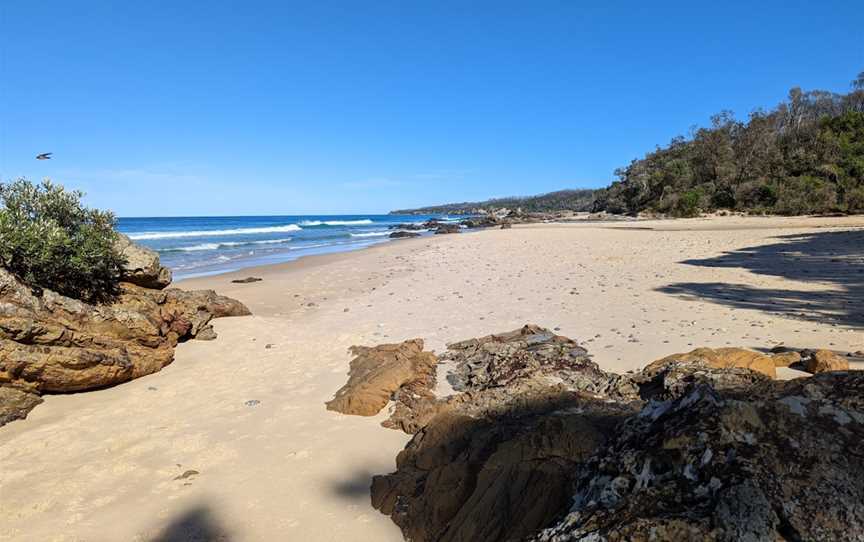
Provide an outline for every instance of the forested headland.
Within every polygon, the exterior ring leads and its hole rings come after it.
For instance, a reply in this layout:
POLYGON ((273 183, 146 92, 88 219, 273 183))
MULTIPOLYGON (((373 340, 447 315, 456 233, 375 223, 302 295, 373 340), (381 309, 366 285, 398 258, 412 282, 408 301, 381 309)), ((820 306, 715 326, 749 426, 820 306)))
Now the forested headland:
POLYGON ((756 109, 745 119, 738 119, 731 111, 722 111, 711 118, 710 126, 693 129, 688 136, 679 136, 614 172, 618 180, 600 190, 567 190, 533 197, 496 199, 483 202, 446 205, 393 212, 460 213, 506 207, 520 207, 525 211, 604 211, 617 214, 659 213, 684 217, 720 210, 789 215, 864 212, 864 75, 864 71, 852 82, 850 92, 844 94, 818 90, 791 89, 786 100, 769 110, 756 109))

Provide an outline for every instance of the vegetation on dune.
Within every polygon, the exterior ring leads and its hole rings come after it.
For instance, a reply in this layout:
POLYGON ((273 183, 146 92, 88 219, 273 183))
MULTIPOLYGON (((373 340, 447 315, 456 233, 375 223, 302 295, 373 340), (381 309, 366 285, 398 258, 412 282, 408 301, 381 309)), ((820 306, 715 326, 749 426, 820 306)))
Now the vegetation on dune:
POLYGON ((39 184, 34 184, 24 178, 8 183, 0 183, 0 265, 36 289, 50 289, 64 295, 89 302, 107 302, 118 294, 118 284, 124 259, 115 247, 117 235, 114 229, 115 219, 113 213, 87 208, 82 203, 83 192, 68 191, 46 179, 39 184))
POLYGON ((685 217, 722 209, 747 212, 789 215, 864 212, 864 75, 863 71, 852 83, 852 89, 848 94, 792 89, 787 100, 770 111, 755 110, 746 121, 737 120, 731 112, 725 111, 712 117, 710 127, 694 129, 689 138, 677 136, 666 147, 660 147, 615 172, 619 180, 602 190, 563 191, 532 198, 515 198, 423 208, 417 212, 442 213, 465 212, 470 210, 521 207, 527 211, 588 210, 624 214, 653 212, 685 217))

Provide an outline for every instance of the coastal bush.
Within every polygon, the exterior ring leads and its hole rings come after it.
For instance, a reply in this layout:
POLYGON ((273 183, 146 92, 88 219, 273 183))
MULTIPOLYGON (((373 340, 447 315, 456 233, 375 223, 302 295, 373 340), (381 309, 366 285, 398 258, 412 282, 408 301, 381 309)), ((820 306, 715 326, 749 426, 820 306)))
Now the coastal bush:
POLYGON ((852 91, 846 94, 815 90, 791 89, 787 99, 769 111, 758 110, 751 113, 746 121, 737 120, 729 111, 711 117, 711 126, 694 129, 689 138, 675 136, 667 146, 659 147, 615 172, 618 180, 595 195, 594 210, 634 214, 643 211, 655 211, 681 216, 720 209, 791 215, 836 212, 862 212, 861 196, 864 189, 864 83, 860 74, 852 84, 852 91))
POLYGON ((698 215, 702 207, 703 195, 702 191, 698 189, 694 189, 685 192, 680 196, 672 210, 672 215, 679 217, 694 217, 698 215))
POLYGON ((0 183, 0 265, 36 290, 50 289, 64 295, 89 302, 108 302, 118 294, 118 284, 124 259, 114 246, 117 236, 114 230, 115 218, 111 212, 89 209, 82 204, 83 193, 79 191, 68 191, 46 179, 37 185, 23 178, 9 183, 0 183))

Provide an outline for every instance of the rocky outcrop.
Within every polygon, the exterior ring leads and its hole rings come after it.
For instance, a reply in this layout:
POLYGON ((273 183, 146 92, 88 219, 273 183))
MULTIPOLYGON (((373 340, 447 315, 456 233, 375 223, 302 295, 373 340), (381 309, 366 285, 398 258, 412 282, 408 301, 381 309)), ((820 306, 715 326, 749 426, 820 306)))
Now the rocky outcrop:
POLYGON ((389 238, 394 239, 407 238, 411 238, 420 237, 421 234, 411 231, 396 231, 389 234, 389 238))
MULTIPOLYGON (((207 291, 184 291, 177 289, 150 289, 122 282, 117 301, 107 305, 91 305, 44 289, 39 296, 4 269, 0 269, 0 386, 38 395, 43 393, 80 391, 110 386, 158 371, 173 360, 173 350, 178 342, 193 338, 216 338, 209 321, 215 317, 248 315, 248 309, 238 301, 207 291)), ((4 404, 16 394, 6 390, 0 400, 4 404)))
POLYGON ((639 413, 618 426, 615 438, 589 461, 581 466, 574 487, 573 507, 566 516, 534 539, 539 541, 672 540, 818 540, 860 539, 864 530, 864 477, 859 475, 864 465, 864 402, 864 376, 860 373, 834 373, 786 382, 774 382, 757 390, 745 386, 721 391, 705 384, 694 384, 667 401, 650 403, 639 413))
POLYGON ((423 352, 423 341, 419 338, 396 344, 385 344, 371 348, 360 346, 351 347, 350 351, 355 357, 350 363, 349 380, 326 405, 327 409, 346 414, 373 416, 386 406, 396 392, 402 392, 407 398, 419 394, 429 394, 435 383, 435 367, 438 359, 430 352, 423 352))
POLYGON ((396 473, 373 477, 371 492, 373 506, 393 519, 408 540, 417 542, 438 541, 464 541, 519 540, 548 525, 569 508, 572 481, 580 463, 588 460, 606 441, 615 425, 632 412, 627 407, 568 390, 565 386, 524 380, 510 386, 465 393, 447 403, 398 455, 396 473))
POLYGON ((416 434, 397 459, 397 472, 373 478, 372 504, 399 525, 407 539, 418 541, 518 540, 536 531, 567 510, 575 466, 586 460, 605 443, 612 428, 640 405, 637 386, 626 377, 604 374, 577 343, 538 326, 529 325, 514 331, 451 344, 442 358, 456 364, 448 379, 462 393, 445 399, 417 396, 405 400, 397 394, 393 414, 385 425, 416 434), (609 401, 612 395, 621 401, 609 401))
MULTIPOLYGON (((687 363, 720 369, 737 367, 750 369, 764 374, 772 378, 776 377, 776 368, 778 364, 771 356, 741 348, 698 348, 686 353, 674 354, 653 362, 646 367, 643 372, 648 373, 653 373, 672 362, 687 363)), ((786 359, 780 359, 779 363, 783 363, 786 359)))
POLYGON ((459 224, 449 223, 439 223, 435 230, 435 234, 448 234, 459 233, 461 228, 459 224))
POLYGON ((768 377, 778 359, 741 349, 698 350, 661 359, 635 374, 617 375, 601 371, 576 342, 530 324, 516 331, 451 344, 441 357, 455 364, 449 380, 460 393, 446 398, 392 395, 396 402, 391 426, 416 434, 397 458, 396 472, 374 477, 371 490, 373 506, 392 518, 408 540, 422 541, 729 540, 780 540, 841 539, 864 531, 864 478, 858 474, 864 466, 864 373, 832 372, 786 382, 768 377))
POLYGON ((480 390, 492 387, 501 387, 522 379, 543 377, 552 382, 561 382, 570 389, 599 396, 629 399, 637 396, 637 391, 632 381, 628 378, 602 371, 590 358, 586 350, 574 341, 538 326, 529 324, 517 330, 450 344, 442 358, 454 362, 455 368, 448 376, 448 380, 456 391, 480 390))
POLYGON ((162 289, 170 285, 172 278, 171 270, 161 265, 158 254, 152 250, 136 244, 125 235, 117 233, 116 249, 123 255, 126 260, 124 266, 121 280, 133 284, 146 288, 162 289))

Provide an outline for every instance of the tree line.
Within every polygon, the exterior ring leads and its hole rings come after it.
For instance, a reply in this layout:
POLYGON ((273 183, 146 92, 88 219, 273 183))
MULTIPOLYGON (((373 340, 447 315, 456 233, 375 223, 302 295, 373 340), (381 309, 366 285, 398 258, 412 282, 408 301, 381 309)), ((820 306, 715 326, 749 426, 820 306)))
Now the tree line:
POLYGON ((849 94, 792 89, 786 100, 770 111, 756 110, 745 121, 737 120, 731 112, 724 111, 712 117, 710 127, 694 129, 689 138, 676 137, 667 146, 658 148, 615 172, 619 180, 595 194, 594 210, 631 214, 650 211, 680 216, 689 216, 720 209, 787 215, 864 212, 864 71, 852 83, 849 94))

